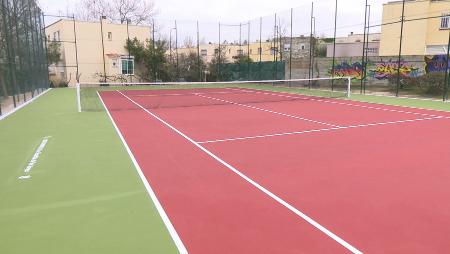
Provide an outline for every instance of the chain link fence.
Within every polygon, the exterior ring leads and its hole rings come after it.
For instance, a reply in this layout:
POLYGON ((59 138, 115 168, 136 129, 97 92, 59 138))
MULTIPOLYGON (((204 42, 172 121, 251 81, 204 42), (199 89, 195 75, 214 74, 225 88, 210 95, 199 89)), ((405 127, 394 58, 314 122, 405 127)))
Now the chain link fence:
MULTIPOLYGON (((58 64, 62 67, 72 66, 89 68, 80 68, 81 82, 98 82, 98 76, 104 77, 101 82, 210 81, 225 81, 283 79, 302 79, 344 77, 352 77, 352 92, 357 93, 448 100, 449 67, 448 46, 450 31, 450 1, 393 1, 377 0, 355 1, 349 9, 341 0, 322 0, 304 4, 298 7, 247 20, 208 22, 189 20, 155 18, 147 28, 146 37, 127 45, 127 36, 134 40, 132 33, 126 34, 125 30, 118 36, 111 34, 108 26, 101 28, 101 22, 97 21, 92 24, 96 27, 89 35, 71 36, 60 41, 70 41, 76 49, 64 54, 66 58, 72 55, 79 55, 79 60, 58 64), (132 74, 115 60, 128 56, 133 56, 135 69, 132 74), (105 54, 95 60, 87 57, 83 47, 97 49, 105 54), (107 45, 112 41, 121 48, 114 53, 107 45), (95 79, 92 73, 86 73, 87 69, 97 69, 95 79), (128 51, 119 53, 126 45, 128 51), (112 74, 112 70, 120 71, 112 74)), ((82 22, 73 22, 73 33, 85 33, 82 22)), ((333 81, 322 88, 332 90, 336 88, 333 81)), ((78 76, 78 72, 68 76, 78 76)))
POLYGON ((34 0, 1 0, 0 7, 0 115, 11 111, 15 108, 43 92, 49 86, 48 77, 48 72, 44 28, 44 24, 42 12, 34 0))

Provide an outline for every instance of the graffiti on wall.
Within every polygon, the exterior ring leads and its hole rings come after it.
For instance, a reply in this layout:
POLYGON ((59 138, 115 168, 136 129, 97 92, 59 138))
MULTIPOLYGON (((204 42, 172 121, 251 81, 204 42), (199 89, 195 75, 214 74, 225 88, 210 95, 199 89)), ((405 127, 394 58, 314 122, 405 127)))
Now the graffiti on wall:
MULTIPOLYGON (((355 62, 345 61, 335 65, 334 72, 334 76, 337 77, 352 77, 352 78, 357 80, 361 80, 363 75, 363 67, 361 63, 359 62, 355 62)), ((331 68, 330 73, 333 72, 331 68)))
POLYGON ((426 73, 439 72, 445 72, 447 66, 446 62, 447 60, 447 56, 445 55, 434 55, 436 56, 431 56, 429 57, 425 56, 425 71, 426 73))
MULTIPOLYGON (((375 64, 374 69, 369 70, 370 73, 369 76, 379 80, 385 80, 397 75, 398 69, 398 62, 391 59, 388 61, 383 61, 375 64)), ((401 60, 400 65, 400 76, 403 77, 416 77, 420 76, 420 73, 419 68, 415 67, 409 63, 401 60)))
MULTIPOLYGON (((435 55, 433 56, 425 56, 424 62, 415 60, 416 61, 406 61, 402 60, 400 63, 400 76, 403 77, 413 78, 421 76, 425 74, 436 72, 445 72, 447 65, 447 55, 435 55)), ((373 62, 369 61, 367 69, 367 77, 379 80, 387 80, 391 77, 396 76, 398 68, 398 63, 396 59, 391 59, 387 61, 373 62)), ((353 62, 350 60, 335 64, 334 77, 351 77, 355 80, 361 80, 363 77, 363 65, 359 62, 353 62)), ((332 74, 332 67, 328 73, 332 74)), ((450 70, 450 58, 448 65, 450 70)))

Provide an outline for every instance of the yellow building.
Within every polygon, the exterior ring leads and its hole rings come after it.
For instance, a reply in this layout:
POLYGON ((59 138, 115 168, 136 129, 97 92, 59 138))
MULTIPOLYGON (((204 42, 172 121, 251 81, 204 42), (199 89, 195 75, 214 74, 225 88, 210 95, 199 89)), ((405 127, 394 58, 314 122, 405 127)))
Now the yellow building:
MULTIPOLYGON (((240 46, 235 44, 222 44, 221 46, 224 51, 223 53, 225 57, 225 62, 231 63, 238 59, 239 55, 249 55, 251 59, 255 62, 260 61, 260 48, 262 48, 261 57, 261 61, 265 62, 274 60, 273 50, 271 50, 273 42, 262 42, 261 45, 258 41, 254 43, 250 43, 250 45, 244 45, 240 46)), ((213 43, 208 44, 203 44, 199 46, 200 50, 200 55, 205 62, 207 63, 211 62, 220 45, 213 43)), ((183 54, 187 55, 191 53, 197 54, 197 47, 183 47, 178 49, 178 53, 179 55, 183 54)), ((177 53, 172 48, 172 57, 177 53)), ((170 52, 166 53, 170 55, 170 52)), ((280 60, 279 56, 277 60, 280 60)))
MULTIPOLYGON (((62 61, 55 65, 50 66, 50 77, 53 82, 58 82, 61 80, 67 80, 71 86, 76 83, 77 62, 76 59, 78 56, 78 70, 80 82, 99 82, 104 80, 105 74, 108 82, 121 81, 139 81, 139 70, 135 70, 134 60, 133 56, 129 57, 126 48, 126 41, 128 37, 127 28, 127 24, 113 24, 103 19, 101 24, 100 22, 88 22, 76 21, 75 23, 71 20, 60 20, 46 27, 46 33, 48 42, 57 41, 61 42, 61 51, 62 61), (76 48, 75 41, 74 24, 76 31, 76 48), (103 27, 103 36, 102 33, 102 25, 103 27)), ((140 41, 150 40, 151 32, 150 26, 138 26, 130 25, 128 28, 129 38, 136 38, 140 41)))
MULTIPOLYGON (((416 19, 421 19, 421 20, 410 21, 404 22, 402 55, 428 55, 445 54, 447 48, 450 25, 450 0, 407 0, 405 6, 405 20, 416 19), (436 18, 423 19, 428 17, 434 17, 436 18)), ((401 23, 396 23, 382 26, 381 31, 380 56, 393 56, 398 55, 399 50, 401 23)), ((399 21, 401 19, 402 7, 402 1, 396 1, 383 4, 383 24, 399 21)))

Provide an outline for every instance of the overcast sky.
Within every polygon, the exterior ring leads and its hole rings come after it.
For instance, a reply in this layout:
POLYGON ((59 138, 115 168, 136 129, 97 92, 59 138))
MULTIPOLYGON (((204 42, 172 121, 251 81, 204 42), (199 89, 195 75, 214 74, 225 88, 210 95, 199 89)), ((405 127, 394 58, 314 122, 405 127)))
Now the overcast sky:
MULTIPOLYGON (((273 27, 274 13, 278 12, 281 19, 281 23, 289 24, 289 8, 295 8, 294 15, 294 34, 308 34, 310 29, 310 24, 309 20, 311 5, 311 0, 192 0, 154 0, 157 13, 156 19, 167 21, 177 19, 179 24, 179 31, 186 30, 182 28, 183 25, 191 27, 194 20, 200 20, 202 29, 208 31, 219 22, 235 24, 241 22, 246 22, 252 19, 252 36, 258 30, 259 22, 259 17, 264 16, 263 25, 266 31, 263 33, 268 34, 273 27)), ((362 32, 364 21, 364 10, 365 0, 338 0, 338 36, 344 36, 351 32, 362 32)), ((316 31, 318 35, 323 35, 332 36, 334 23, 334 6, 335 0, 315 0, 316 31)), ((53 14, 73 12, 78 1, 74 0, 39 0, 44 12, 53 14)), ((380 23, 382 11, 382 4, 389 0, 368 0, 371 7, 371 24, 380 23)), ((228 32, 235 34, 237 28, 224 28, 224 35, 228 32)), ((243 35, 247 33, 244 27, 243 35)), ((376 32, 379 29, 372 29, 376 32)), ((163 25, 166 27, 170 25, 163 25)))

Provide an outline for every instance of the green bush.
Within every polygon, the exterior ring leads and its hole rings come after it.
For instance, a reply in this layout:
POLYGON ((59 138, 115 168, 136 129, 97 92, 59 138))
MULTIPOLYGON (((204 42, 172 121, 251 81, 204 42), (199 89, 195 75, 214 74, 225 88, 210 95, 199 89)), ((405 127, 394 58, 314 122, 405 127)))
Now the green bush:
MULTIPOLYGON (((404 90, 413 91, 418 94, 429 95, 442 95, 444 91, 445 87, 445 72, 431 72, 418 77, 400 77, 400 89, 404 90)), ((393 75, 388 78, 390 85, 396 86, 397 82, 397 75, 393 75)))
POLYGON ((53 88, 60 88, 67 87, 69 86, 69 82, 66 80, 58 77, 54 77, 50 79, 50 87, 53 88))

